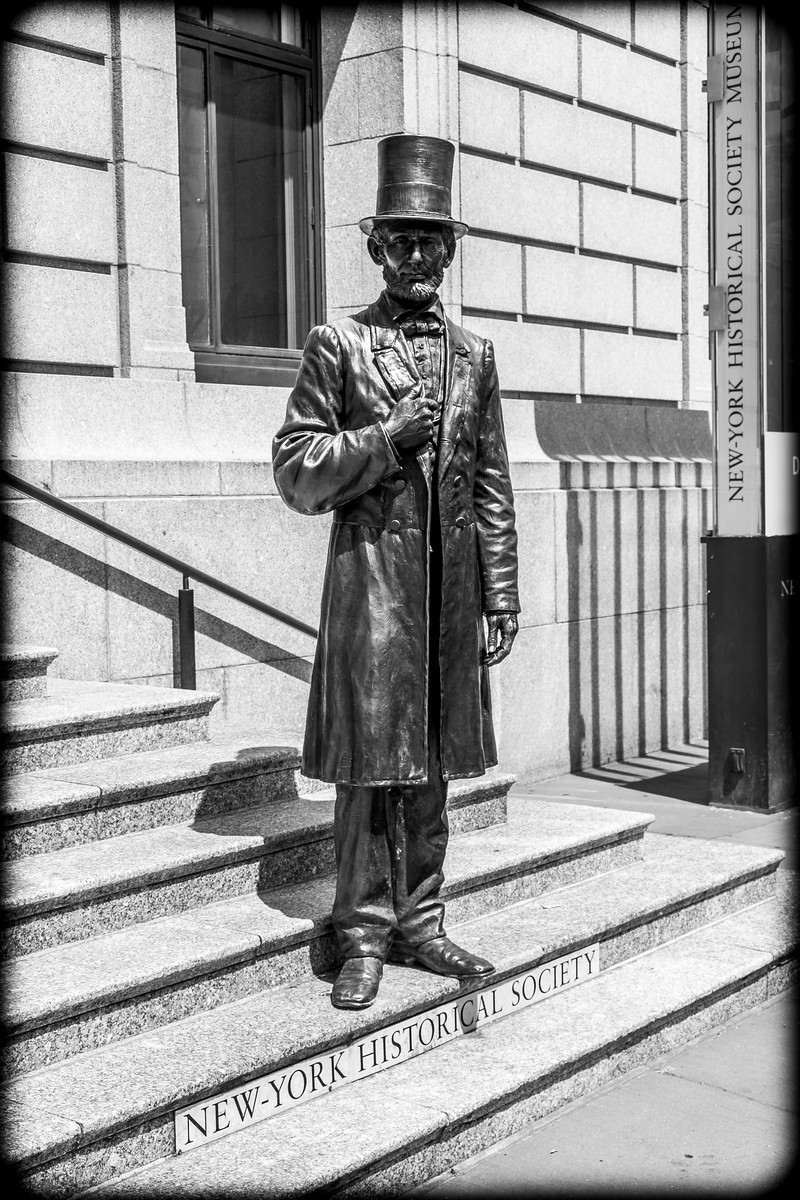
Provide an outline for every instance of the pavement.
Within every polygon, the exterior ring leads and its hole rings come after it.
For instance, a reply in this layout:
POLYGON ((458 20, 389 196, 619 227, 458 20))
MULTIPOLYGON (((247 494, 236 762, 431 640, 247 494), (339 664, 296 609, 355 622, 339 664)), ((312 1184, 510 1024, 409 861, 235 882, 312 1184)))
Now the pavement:
MULTIPOLYGON (((793 988, 604 1086, 409 1193, 418 1198, 585 1196, 707 1195, 762 1196, 781 1194, 795 1174, 797 1113, 796 1069, 797 992, 793 988)), ((768 815, 709 807, 707 742, 697 741, 634 759, 511 789, 514 794, 577 804, 653 813, 652 833, 734 841, 780 848, 786 852, 780 869, 797 870, 798 809, 768 815)))

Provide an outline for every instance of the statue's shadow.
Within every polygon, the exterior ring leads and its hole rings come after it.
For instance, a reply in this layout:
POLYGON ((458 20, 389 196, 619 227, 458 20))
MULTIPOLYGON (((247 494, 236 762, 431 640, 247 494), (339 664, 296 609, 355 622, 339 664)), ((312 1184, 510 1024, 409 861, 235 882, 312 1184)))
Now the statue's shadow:
MULTIPOLYGON (((333 837, 333 797, 329 789, 300 793, 295 783, 294 793, 283 799, 269 798, 269 776, 251 776, 220 789, 214 780, 230 777, 231 760, 211 765, 208 786, 199 798, 191 827, 200 836, 227 837, 249 843, 236 855, 230 874, 236 888, 242 886, 242 898, 255 894, 263 909, 263 926, 259 916, 252 930, 262 938, 262 952, 276 959, 277 974, 294 972, 300 965, 297 960, 307 955, 307 966, 315 976, 325 979, 337 970, 338 953, 330 919, 335 887, 335 859, 333 837), (258 785, 263 780, 263 795, 258 785)), ((275 746, 253 745, 236 753, 235 759, 242 763, 275 746)))

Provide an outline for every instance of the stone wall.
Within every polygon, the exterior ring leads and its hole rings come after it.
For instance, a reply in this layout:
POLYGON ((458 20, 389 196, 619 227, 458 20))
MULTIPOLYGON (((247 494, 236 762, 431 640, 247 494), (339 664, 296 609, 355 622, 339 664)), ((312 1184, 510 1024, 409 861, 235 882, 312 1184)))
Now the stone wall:
POLYGON ((3 304, 5 357, 17 365, 51 373, 157 379, 194 378, 194 360, 187 346, 181 295, 181 274, 174 7, 164 3, 45 3, 29 6, 14 16, 3 46, 4 105, 2 110, 8 218, 3 304))
POLYGON ((374 211, 376 141, 395 132, 414 132, 449 137, 458 147, 453 210, 472 226, 449 277, 447 302, 464 324, 494 341, 504 393, 546 399, 671 404, 709 409, 711 381, 707 324, 707 101, 702 89, 707 51, 706 7, 700 3, 545 3, 534 5, 434 2, 338 6, 323 15, 324 134, 329 317, 353 310, 373 299, 376 276, 356 220, 374 211))
MULTIPOLYGON (((376 143, 386 133, 419 131, 448 137, 459 145, 453 207, 477 228, 461 245, 443 295, 454 318, 496 340, 519 517, 524 612, 515 654, 492 673, 502 766, 530 779, 704 734, 705 595, 700 535, 709 523, 708 361, 702 314, 705 263, 704 132, 697 105, 704 51, 704 11, 700 5, 487 5, 407 2, 324 7, 322 58, 327 313, 332 317, 372 300, 381 284, 356 222, 374 208, 376 143)), ((6 172, 9 202, 5 353, 14 368, 3 377, 6 464, 25 477, 278 607, 316 625, 329 521, 290 513, 273 491, 269 447, 285 406, 286 390, 194 383, 180 309, 174 25, 171 4, 43 5, 25 11, 7 44, 6 172)), ((7 638, 60 646, 53 670, 64 677, 176 682, 176 574, 30 501, 7 496, 7 638)), ((297 743, 302 729, 314 641, 198 585, 198 685, 221 693, 214 720, 246 721, 264 730, 264 740, 297 743)))

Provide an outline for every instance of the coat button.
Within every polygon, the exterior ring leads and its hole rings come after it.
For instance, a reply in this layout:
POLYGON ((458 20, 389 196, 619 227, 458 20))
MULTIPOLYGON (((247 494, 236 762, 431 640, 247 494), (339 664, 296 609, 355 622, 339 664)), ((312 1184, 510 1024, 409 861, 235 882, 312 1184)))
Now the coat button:
POLYGON ((462 515, 456 519, 455 524, 457 528, 465 528, 467 523, 466 517, 462 515))
POLYGON ((464 477, 460 475, 455 476, 453 483, 455 487, 461 487, 464 482, 464 477))
POLYGON ((389 527, 390 531, 395 532, 399 532, 401 528, 401 524, 399 520, 394 520, 390 522, 389 527))

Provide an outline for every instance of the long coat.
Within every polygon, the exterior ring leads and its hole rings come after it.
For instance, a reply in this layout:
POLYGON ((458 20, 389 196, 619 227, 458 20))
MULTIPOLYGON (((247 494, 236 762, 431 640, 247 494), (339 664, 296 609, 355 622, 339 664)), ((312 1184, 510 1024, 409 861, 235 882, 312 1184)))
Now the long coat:
POLYGON ((430 487, 437 486, 441 527, 442 571, 439 655, 441 696, 440 753, 444 779, 480 775, 497 761, 484 652, 483 611, 519 612, 514 509, 492 343, 446 321, 448 371, 435 471, 427 450, 396 453, 380 422, 420 378, 406 338, 392 320, 385 294, 364 311, 313 329, 307 340, 296 384, 288 400, 286 420, 273 441, 273 468, 276 485, 286 504, 302 514, 334 513, 321 608, 320 632, 312 677, 302 768, 310 778, 361 785, 415 784, 427 781, 430 522, 430 487))

